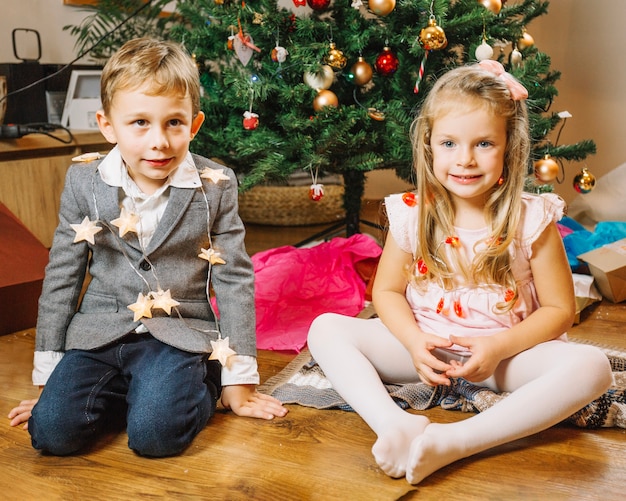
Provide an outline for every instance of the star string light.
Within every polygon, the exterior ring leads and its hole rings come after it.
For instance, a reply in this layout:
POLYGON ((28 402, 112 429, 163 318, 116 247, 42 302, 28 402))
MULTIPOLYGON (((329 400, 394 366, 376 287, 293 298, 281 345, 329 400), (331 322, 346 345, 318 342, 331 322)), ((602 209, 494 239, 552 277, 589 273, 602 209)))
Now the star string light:
POLYGON ((225 264, 225 261, 221 257, 220 253, 211 248, 207 249, 202 248, 201 253, 197 256, 202 259, 207 260, 211 265, 218 264, 225 264))
POLYGON ((228 367, 228 358, 237 353, 229 347, 229 338, 227 337, 225 338, 219 338, 215 341, 211 340, 210 342, 213 350, 210 356, 209 355, 209 360, 218 360, 222 366, 228 367))
POLYGON ((231 179, 223 173, 225 169, 213 169, 206 166, 201 173, 200 177, 211 181, 216 184, 222 180, 226 181, 231 179))
POLYGON ((137 321, 144 317, 147 318, 152 318, 152 314, 151 309, 153 305, 154 301, 149 294, 145 296, 140 292, 138 295, 136 302, 128 306, 128 310, 129 309, 134 312, 134 317, 133 321, 137 321))
POLYGON ((139 223, 140 219, 138 215, 134 213, 126 211, 125 207, 122 207, 119 217, 111 221, 111 224, 119 228, 119 236, 122 237, 129 232, 133 232, 137 233, 137 227, 139 223))
POLYGON ((76 243, 84 240, 88 242, 93 245, 95 242, 94 235, 101 231, 104 228, 96 226, 98 221, 90 221, 88 217, 86 216, 80 224, 70 224, 71 227, 76 233, 73 243, 76 243))
POLYGON ((156 292, 150 292, 149 294, 153 301, 152 308, 158 308, 163 310, 169 315, 171 315, 172 306, 173 308, 181 304, 172 298, 171 295, 170 289, 164 291, 160 289, 156 292))

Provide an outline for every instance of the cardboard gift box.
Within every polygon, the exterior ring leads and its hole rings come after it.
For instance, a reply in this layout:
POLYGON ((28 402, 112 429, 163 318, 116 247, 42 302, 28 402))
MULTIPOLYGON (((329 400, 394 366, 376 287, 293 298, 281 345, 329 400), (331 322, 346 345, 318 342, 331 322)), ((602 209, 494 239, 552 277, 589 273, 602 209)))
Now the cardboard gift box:
POLYGON ((581 260, 587 263, 595 281, 596 285, 603 297, 614 303, 618 303, 626 299, 626 239, 621 239, 577 256, 581 260))
POLYGON ((40 297, 45 268, 48 262, 48 250, 4 205, 0 202, 0 334, 7 334, 34 327, 36 323, 39 295, 40 297))

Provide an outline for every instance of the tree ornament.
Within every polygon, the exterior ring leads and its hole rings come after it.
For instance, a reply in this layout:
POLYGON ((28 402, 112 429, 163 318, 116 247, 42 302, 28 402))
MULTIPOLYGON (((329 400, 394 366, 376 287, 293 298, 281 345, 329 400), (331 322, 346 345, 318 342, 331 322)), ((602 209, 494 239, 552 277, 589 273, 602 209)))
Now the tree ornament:
POLYGON ((337 96, 331 91, 326 89, 320 89, 317 95, 314 99, 313 103, 313 107, 316 112, 321 110, 327 106, 338 107, 339 103, 337 96))
POLYGON ((479 3, 483 5, 486 9, 497 15, 499 14, 504 2, 500 0, 478 0, 479 3))
POLYGON ((545 184, 552 183, 556 178, 559 172, 559 166, 557 162, 547 153, 543 158, 539 160, 534 163, 534 171, 536 179, 541 183, 545 184))
POLYGON ((429 18, 428 26, 421 30, 418 39, 420 46, 426 50, 437 50, 445 48, 447 45, 447 39, 444 31, 441 27, 437 26, 435 15, 431 15, 429 18))
POLYGON ((532 36, 524 29, 522 36, 518 39, 517 43, 517 47, 522 50, 531 46, 534 45, 534 40, 532 36))
POLYGON ((521 65, 523 56, 522 55, 522 54, 518 49, 516 45, 512 51, 511 51, 509 59, 510 63, 513 68, 517 68, 521 65))
POLYGON ((352 66, 350 70, 354 77, 354 81, 355 85, 362 86, 366 84, 371 81, 373 74, 373 70, 371 65, 361 56, 359 56, 357 61, 352 66))
POLYGON ((324 10, 328 8, 330 4, 330 0, 307 0, 307 3, 309 7, 313 10, 318 11, 324 10))
POLYGON ((309 194, 309 198, 313 201, 319 201, 324 195, 323 185, 321 184, 315 183, 310 186, 309 194))
POLYGON ((379 16, 386 16, 391 13, 394 9, 396 5, 396 0, 369 0, 368 5, 369 9, 375 14, 379 16))
POLYGON ((304 83, 315 90, 326 89, 330 88, 334 80, 334 72, 332 68, 328 65, 324 65, 316 72, 305 72, 303 77, 304 83))
POLYGON ((490 59, 493 55, 493 48, 488 44, 484 38, 483 39, 482 43, 476 48, 475 53, 476 59, 479 61, 490 59))
POLYGON ((236 55, 244 66, 248 64, 252 56, 252 50, 259 52, 262 50, 255 46, 252 37, 248 34, 243 32, 240 20, 238 20, 239 31, 233 40, 233 45, 236 55))
POLYGON ((596 181, 595 177, 587 168, 583 168, 581 172, 574 177, 573 186, 576 191, 582 194, 586 194, 593 190, 595 186, 596 181))
POLYGON ((277 45, 272 49, 271 56, 272 61, 280 63, 286 62, 285 61, 288 55, 288 52, 284 47, 277 45))
POLYGON ((377 57, 375 63, 375 67, 377 72, 383 76, 389 76, 393 74, 398 69, 399 63, 398 57, 392 52, 390 48, 386 46, 383 50, 377 57))
POLYGON ((347 59, 341 50, 337 49, 335 42, 330 42, 330 48, 329 52, 325 58, 325 62, 332 68, 336 70, 340 70, 344 68, 347 63, 347 59))
POLYGON ((385 120, 385 113, 375 108, 369 108, 367 109, 368 113, 368 117, 376 121, 377 121, 381 122, 385 120))
POLYGON ((246 130, 254 130, 258 127, 259 123, 259 115, 250 111, 246 111, 243 115, 243 128, 246 130))

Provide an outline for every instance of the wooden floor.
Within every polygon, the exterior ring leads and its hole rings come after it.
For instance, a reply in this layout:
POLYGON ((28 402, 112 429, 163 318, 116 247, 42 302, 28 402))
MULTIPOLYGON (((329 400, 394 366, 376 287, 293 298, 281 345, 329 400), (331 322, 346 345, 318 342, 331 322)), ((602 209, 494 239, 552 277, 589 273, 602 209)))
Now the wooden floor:
MULTIPOLYGON (((378 469, 370 453, 374 435, 356 414, 340 411, 320 411, 293 405, 285 418, 266 422, 236 417, 220 410, 186 452, 179 457, 151 460, 138 457, 128 449, 124 433, 105 436, 91 449, 78 456, 61 458, 43 456, 31 448, 27 432, 8 426, 8 419, 0 428, 0 499, 33 500, 84 500, 177 499, 254 500, 401 500, 415 499, 458 500, 622 500, 626 489, 626 430, 616 428, 587 431, 565 426, 557 426, 534 436, 458 462, 433 474, 418 486, 411 486, 403 479, 391 480, 378 469)), ((37 392, 30 383, 34 330, 0 336, 0 414, 6 415, 21 399, 35 397, 37 392)), ((571 338, 589 340, 626 350, 626 305, 600 302, 583 312, 582 322, 571 330, 571 338)), ((251 226, 248 230, 249 252, 296 243, 322 228, 277 228, 251 226)), ((262 381, 279 372, 295 355, 275 352, 259 352, 259 364, 262 381)), ((434 409, 426 412, 432 421, 449 422, 467 418, 468 414, 434 409)))

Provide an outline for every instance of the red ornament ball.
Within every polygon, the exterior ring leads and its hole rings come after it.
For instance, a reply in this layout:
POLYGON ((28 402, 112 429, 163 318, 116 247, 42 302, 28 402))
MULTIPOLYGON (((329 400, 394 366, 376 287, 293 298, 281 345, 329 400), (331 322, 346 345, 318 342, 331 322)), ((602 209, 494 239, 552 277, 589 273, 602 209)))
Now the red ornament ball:
POLYGON ((249 112, 245 112, 243 120, 243 128, 246 130, 254 130, 258 127, 259 123, 259 118, 258 114, 249 112))
POLYGON ((384 76, 389 76, 396 72, 397 68, 398 70, 399 62, 398 57, 393 53, 389 47, 384 47, 383 51, 378 56, 375 62, 376 71, 380 74, 384 76))
POLYGON ((312 184, 310 187, 309 194, 309 198, 313 201, 319 201, 324 195, 323 184, 319 184, 315 183, 317 184, 312 184))
POLYGON ((317 11, 324 10, 328 8, 330 4, 330 0, 307 0, 307 3, 310 8, 317 11))

